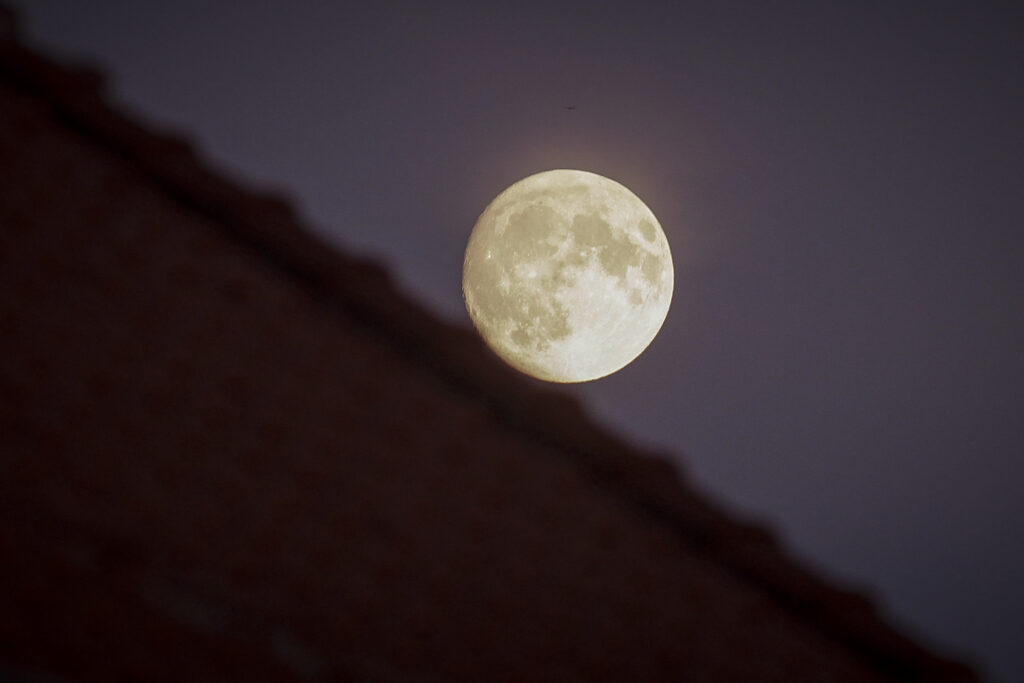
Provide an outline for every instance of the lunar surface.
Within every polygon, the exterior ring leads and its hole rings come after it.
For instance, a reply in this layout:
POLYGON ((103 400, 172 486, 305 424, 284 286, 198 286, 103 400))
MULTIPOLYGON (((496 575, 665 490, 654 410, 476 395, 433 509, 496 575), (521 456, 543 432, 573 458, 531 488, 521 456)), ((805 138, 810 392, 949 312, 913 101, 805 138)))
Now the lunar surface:
POLYGON ((641 354, 660 330, 669 309, 675 277, 668 242, 655 216, 639 198, 619 183, 592 173, 575 170, 553 170, 526 177, 501 193, 481 214, 471 234, 464 261, 463 290, 468 312, 480 334, 497 355, 524 373, 552 382, 580 382, 601 378, 622 368, 641 354))

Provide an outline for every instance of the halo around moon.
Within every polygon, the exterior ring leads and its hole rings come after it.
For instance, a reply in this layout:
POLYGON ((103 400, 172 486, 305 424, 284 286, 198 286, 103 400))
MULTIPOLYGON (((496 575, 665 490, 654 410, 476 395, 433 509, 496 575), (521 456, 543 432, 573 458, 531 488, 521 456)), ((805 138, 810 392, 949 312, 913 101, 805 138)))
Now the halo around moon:
POLYGON ((480 215, 469 239, 464 262, 463 291, 470 318, 485 341, 497 355, 522 372, 551 382, 579 382, 597 379, 620 370, 643 352, 660 330, 669 309, 675 276, 668 242, 653 212, 634 194, 619 183, 596 174, 575 170, 551 170, 527 177, 500 193, 480 215))

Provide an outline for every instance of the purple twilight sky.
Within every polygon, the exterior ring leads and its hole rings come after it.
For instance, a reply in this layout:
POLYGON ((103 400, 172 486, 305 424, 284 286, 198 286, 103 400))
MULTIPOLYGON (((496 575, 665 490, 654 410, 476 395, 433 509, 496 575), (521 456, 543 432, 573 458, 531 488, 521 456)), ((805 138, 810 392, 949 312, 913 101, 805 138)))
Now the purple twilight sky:
POLYGON ((247 183, 285 191, 326 241, 385 261, 404 291, 444 318, 469 324, 461 299, 461 266, 466 240, 479 212, 500 190, 528 174, 552 168, 578 168, 605 174, 635 191, 659 217, 674 250, 677 290, 662 334, 634 364, 599 382, 565 387, 598 419, 631 440, 674 458, 691 480, 737 513, 774 523, 791 549, 829 575, 872 591, 892 618, 926 641, 970 657, 997 680, 1024 680, 1024 418, 1024 14, 1011 3, 964 2, 654 3, 500 3, 166 0, 20 0, 22 35, 51 54, 104 67, 114 99, 156 127, 187 132, 210 161, 247 183))

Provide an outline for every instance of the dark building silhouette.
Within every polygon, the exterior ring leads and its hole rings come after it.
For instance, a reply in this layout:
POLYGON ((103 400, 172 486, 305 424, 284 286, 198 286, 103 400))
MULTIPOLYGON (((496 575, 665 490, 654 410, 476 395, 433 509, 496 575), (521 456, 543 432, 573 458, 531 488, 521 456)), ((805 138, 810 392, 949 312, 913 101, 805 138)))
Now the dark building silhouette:
POLYGON ((885 623, 866 598, 831 586, 787 556, 766 530, 738 522, 701 497, 666 462, 633 449, 588 420, 573 401, 504 367, 470 331, 440 323, 397 292, 379 266, 330 250, 308 235, 281 201, 252 193, 206 169, 183 142, 153 133, 107 106, 95 74, 59 67, 18 44, 6 14, 0 30, 0 666, 17 680, 472 681, 972 681, 968 667, 935 656, 885 623))

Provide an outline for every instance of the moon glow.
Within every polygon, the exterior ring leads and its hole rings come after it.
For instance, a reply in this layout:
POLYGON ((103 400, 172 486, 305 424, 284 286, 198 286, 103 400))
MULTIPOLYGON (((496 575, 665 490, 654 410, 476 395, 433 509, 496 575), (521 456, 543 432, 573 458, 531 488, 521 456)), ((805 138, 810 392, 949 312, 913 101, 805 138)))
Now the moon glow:
POLYGON ((659 331, 669 310, 675 275, 668 242, 654 214, 635 194, 615 181, 589 172, 574 170, 552 170, 529 176, 506 189, 487 206, 475 224, 465 254, 462 288, 469 316, 487 344, 502 359, 524 373, 552 382, 582 382, 604 377, 624 367, 642 353, 659 331))

